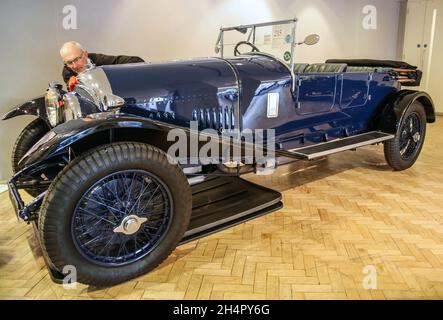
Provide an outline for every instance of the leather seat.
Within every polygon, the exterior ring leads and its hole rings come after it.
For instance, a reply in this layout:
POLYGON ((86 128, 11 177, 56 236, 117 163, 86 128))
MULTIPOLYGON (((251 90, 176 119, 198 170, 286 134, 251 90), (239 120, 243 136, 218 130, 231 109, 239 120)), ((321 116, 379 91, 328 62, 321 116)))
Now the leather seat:
POLYGON ((377 68, 373 67, 361 66, 348 66, 346 70, 346 72, 375 72, 377 68))
POLYGON ((346 70, 346 72, 372 72, 387 73, 393 70, 391 69, 393 68, 385 67, 378 67, 360 66, 348 66, 346 70))
POLYGON ((296 63, 295 65, 294 63, 294 66, 293 70, 295 74, 302 73, 306 70, 305 69, 310 65, 306 63, 296 63))
POLYGON ((324 63, 315 63, 317 64, 312 64, 307 67, 304 72, 305 73, 338 73, 345 72, 347 65, 347 64, 324 63))

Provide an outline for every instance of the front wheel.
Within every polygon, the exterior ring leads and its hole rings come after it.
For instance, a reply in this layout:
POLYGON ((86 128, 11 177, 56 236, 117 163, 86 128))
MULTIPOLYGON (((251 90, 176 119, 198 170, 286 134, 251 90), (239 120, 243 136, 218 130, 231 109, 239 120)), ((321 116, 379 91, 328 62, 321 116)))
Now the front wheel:
POLYGON ((392 140, 388 140, 384 145, 384 152, 387 163, 396 171, 404 170, 412 166, 416 161, 420 153, 423 146, 426 132, 426 115, 423 105, 416 100, 407 110, 399 126, 396 136, 392 140))
MULTIPOLYGON (((37 118, 27 125, 22 131, 16 141, 14 145, 12 153, 11 160, 12 169, 14 174, 23 169, 23 164, 19 164, 19 162, 23 156, 27 153, 29 149, 43 137, 50 129, 43 119, 37 118)), ((24 188, 31 196, 36 197, 40 194, 45 191, 45 188, 40 188, 34 189, 24 188)))
POLYGON ((50 186, 41 209, 39 220, 39 230, 43 251, 52 267, 61 272, 65 266, 75 266, 77 281, 96 286, 107 286, 125 281, 147 272, 154 268, 166 258, 181 240, 188 225, 191 214, 192 200, 190 188, 185 175, 177 165, 171 164, 164 152, 152 146, 136 143, 117 143, 97 148, 76 159, 61 172, 50 186))

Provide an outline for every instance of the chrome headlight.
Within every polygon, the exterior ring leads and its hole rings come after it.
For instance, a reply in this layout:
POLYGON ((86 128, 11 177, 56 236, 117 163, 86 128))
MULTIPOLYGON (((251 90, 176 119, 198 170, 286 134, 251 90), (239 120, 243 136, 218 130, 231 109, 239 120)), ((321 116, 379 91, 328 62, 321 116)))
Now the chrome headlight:
POLYGON ((53 128, 62 122, 63 122, 63 118, 62 105, 61 101, 60 94, 57 88, 54 87, 50 87, 47 91, 46 95, 45 96, 45 103, 47 116, 50 123, 53 128))

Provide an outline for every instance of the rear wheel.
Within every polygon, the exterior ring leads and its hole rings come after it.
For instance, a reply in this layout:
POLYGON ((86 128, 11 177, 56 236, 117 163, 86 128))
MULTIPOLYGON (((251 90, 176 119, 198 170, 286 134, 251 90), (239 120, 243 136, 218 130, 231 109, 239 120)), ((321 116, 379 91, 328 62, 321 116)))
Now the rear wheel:
POLYGON ((66 265, 75 266, 77 274, 77 281, 96 286, 106 286, 122 282, 147 272, 154 268, 168 256, 183 237, 190 219, 192 202, 191 192, 186 177, 178 166, 170 163, 164 152, 152 146, 135 143, 117 143, 97 148, 75 160, 60 173, 50 187, 43 203, 39 219, 39 231, 44 253, 54 268, 61 272, 66 265))
POLYGON ((399 126, 399 129, 394 139, 386 141, 384 145, 384 150, 386 161, 393 169, 398 171, 407 169, 415 163, 420 153, 423 146, 426 132, 426 116, 424 108, 420 102, 416 101, 408 108, 399 126))
MULTIPOLYGON (((23 168, 23 164, 19 164, 20 159, 25 155, 27 151, 45 135, 50 129, 43 119, 37 118, 27 125, 20 134, 15 143, 13 149, 11 159, 11 163, 14 175, 23 168)), ((24 188, 31 196, 35 197, 45 191, 45 189, 28 189, 24 188)))

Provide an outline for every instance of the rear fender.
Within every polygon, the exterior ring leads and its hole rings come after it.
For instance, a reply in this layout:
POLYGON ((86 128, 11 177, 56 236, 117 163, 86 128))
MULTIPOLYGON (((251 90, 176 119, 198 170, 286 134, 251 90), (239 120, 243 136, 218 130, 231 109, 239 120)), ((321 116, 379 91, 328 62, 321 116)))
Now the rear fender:
POLYGON ((428 123, 434 123, 436 119, 434 105, 431 97, 426 92, 410 90, 402 90, 397 92, 388 98, 382 105, 381 110, 376 118, 375 123, 376 129, 387 133, 396 134, 399 129, 399 125, 402 121, 408 108, 416 101, 419 101, 424 107, 426 114, 426 119, 428 123))

